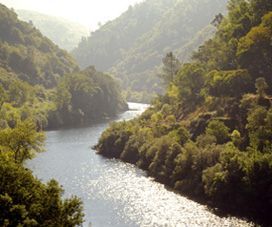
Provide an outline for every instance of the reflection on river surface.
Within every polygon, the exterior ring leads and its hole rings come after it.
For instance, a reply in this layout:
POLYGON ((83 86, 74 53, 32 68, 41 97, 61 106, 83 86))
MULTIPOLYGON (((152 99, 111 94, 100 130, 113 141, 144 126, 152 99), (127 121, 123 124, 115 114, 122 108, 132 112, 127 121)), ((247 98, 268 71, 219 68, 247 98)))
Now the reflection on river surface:
MULTIPOLYGON (((54 178, 59 181, 65 190, 65 196, 76 195, 82 199, 84 203, 85 213, 85 221, 84 226, 104 227, 140 226, 182 226, 180 227, 205 226, 230 226, 234 227, 241 226, 249 226, 249 224, 241 220, 232 217, 226 218, 221 218, 209 212, 207 208, 172 192, 168 190, 162 185, 154 181, 150 178, 142 171, 129 164, 123 163, 117 160, 108 160, 96 154, 91 148, 97 142, 99 137, 108 125, 109 121, 86 128, 52 131, 47 133, 46 148, 47 152, 40 154, 34 159, 28 162, 27 166, 33 170, 34 174, 44 181, 54 178)), ((130 103, 131 110, 119 116, 118 120, 127 120, 136 116, 146 109, 148 105, 140 104, 130 103)))

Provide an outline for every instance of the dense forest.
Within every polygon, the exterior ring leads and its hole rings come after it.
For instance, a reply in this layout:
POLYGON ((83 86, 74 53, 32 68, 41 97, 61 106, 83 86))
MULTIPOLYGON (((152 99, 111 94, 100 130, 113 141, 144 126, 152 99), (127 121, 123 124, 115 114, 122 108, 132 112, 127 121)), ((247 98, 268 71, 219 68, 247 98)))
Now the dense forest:
POLYGON ((117 158, 143 169, 152 177, 177 192, 208 205, 216 211, 239 216, 264 226, 272 226, 272 79, 272 0, 228 0, 166 0, 147 0, 130 8, 117 19, 107 23, 82 41, 73 52, 82 69, 68 52, 61 49, 35 27, 35 20, 20 21, 15 12, 0 4, 0 220, 0 226, 75 226, 83 224, 83 203, 78 197, 63 198, 63 188, 54 180, 42 184, 23 164, 44 150, 45 130, 66 127, 85 126, 99 119, 105 119, 127 109, 117 78, 121 81, 126 95, 130 100, 149 101, 153 93, 159 93, 150 106, 141 116, 133 120, 113 123, 101 136, 95 148, 97 153, 109 158, 117 158), (110 71, 115 77, 95 70, 110 71))
POLYGON ((194 50, 214 33, 215 29, 210 23, 213 19, 215 15, 225 11, 227 0, 186 0, 182 1, 178 0, 147 0, 132 6, 118 18, 105 24, 99 29, 91 34, 88 38, 84 39, 72 53, 79 63, 81 67, 85 67, 89 65, 95 65, 99 70, 108 71, 121 81, 123 89, 127 90, 126 94, 128 101, 139 101, 146 102, 157 93, 163 94, 164 86, 159 77, 161 59, 169 52, 173 51, 182 62, 186 62, 194 50))
POLYGON ((56 127, 68 125, 77 125, 85 123, 93 119, 102 118, 114 115, 119 112, 126 109, 127 106, 121 95, 118 83, 112 77, 102 73, 97 72, 93 67, 80 71, 74 59, 65 51, 60 49, 47 38, 45 37, 30 23, 19 21, 16 14, 1 4, 0 11, 0 27, 1 31, 0 38, 0 71, 1 111, 4 115, 1 121, 9 121, 9 111, 14 112, 12 118, 16 115, 16 119, 31 117, 37 121, 40 128, 52 126, 56 127))
POLYGON ((0 4, 0 126, 0 226, 73 226, 80 225, 83 221, 83 211, 82 202, 76 197, 62 199, 63 190, 56 181, 52 180, 46 184, 42 183, 32 175, 31 171, 27 170, 23 165, 25 161, 31 158, 38 152, 43 152, 45 136, 43 129, 76 126, 88 123, 96 119, 112 116, 123 110, 127 109, 127 105, 123 99, 117 82, 110 76, 96 71, 93 66, 81 71, 73 58, 65 51, 60 49, 51 41, 40 33, 32 24, 20 21, 14 11, 0 4))
POLYGON ((75 61, 67 52, 60 49, 47 38, 42 35, 33 25, 28 23, 19 21, 16 14, 12 11, 1 5, 0 12, 0 30, 1 28, 0 40, 1 44, 0 49, 0 66, 8 71, 14 72, 18 77, 20 79, 33 85, 40 84, 47 88, 50 88, 56 86, 58 78, 63 75, 79 69, 75 61))
POLYGON ((22 10, 15 10, 18 15, 19 19, 31 23, 36 27, 46 36, 61 48, 66 49, 64 50, 70 51, 74 49, 78 44, 81 41, 82 37, 86 37, 89 33, 88 29, 81 25, 62 18, 55 17, 39 13, 34 11, 22 10))
POLYGON ((96 71, 94 67, 88 67, 83 71, 65 75, 60 79, 52 97, 54 101, 55 107, 52 111, 49 112, 49 128, 54 128, 71 126, 84 126, 95 121, 96 120, 103 119, 114 116, 122 111, 127 110, 127 104, 121 96, 120 87, 112 77, 103 73, 96 71))
POLYGON ((113 123, 102 135, 96 147, 98 153, 111 158, 118 158, 126 162, 132 163, 147 171, 150 176, 183 194, 204 202, 214 208, 219 208, 227 213, 236 214, 256 221, 266 226, 271 226, 272 194, 272 82, 272 0, 229 0, 228 5, 228 12, 226 16, 218 15, 213 22, 217 27, 217 33, 195 52, 190 62, 182 65, 173 77, 171 68, 176 60, 172 54, 166 56, 169 60, 164 62, 164 79, 168 84, 167 93, 154 100, 151 107, 139 118, 126 122, 113 123))

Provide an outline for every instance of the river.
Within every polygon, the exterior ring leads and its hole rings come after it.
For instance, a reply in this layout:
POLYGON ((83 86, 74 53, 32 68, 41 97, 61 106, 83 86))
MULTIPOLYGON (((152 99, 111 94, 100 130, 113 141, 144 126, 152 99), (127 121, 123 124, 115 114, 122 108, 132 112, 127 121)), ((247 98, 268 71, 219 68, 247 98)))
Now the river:
MULTIPOLYGON (((145 173, 133 166, 117 160, 109 160, 98 155, 90 148, 97 142, 100 135, 107 127, 110 121, 95 124, 90 127, 47 132, 46 147, 46 152, 38 154, 36 158, 26 163, 27 167, 33 170, 34 174, 40 179, 45 182, 53 178, 59 181, 65 191, 65 196, 75 195, 83 199, 84 205, 85 219, 84 226, 101 227, 168 226, 192 227, 195 226, 208 227, 227 226, 231 227, 248 226, 251 225, 242 220, 232 217, 219 217, 212 213, 204 206, 187 199, 168 190, 162 185, 156 182, 151 178, 147 177, 145 173)), ((129 103, 130 110, 118 116, 117 120, 126 120, 134 118, 146 109, 148 105, 132 103, 129 103)))

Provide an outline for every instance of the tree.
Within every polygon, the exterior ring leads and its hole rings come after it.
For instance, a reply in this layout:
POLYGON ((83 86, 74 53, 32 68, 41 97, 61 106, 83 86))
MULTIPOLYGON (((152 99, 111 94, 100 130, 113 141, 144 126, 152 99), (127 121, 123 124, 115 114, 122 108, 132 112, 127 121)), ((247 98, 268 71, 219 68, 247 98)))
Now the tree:
POLYGON ((211 23, 213 25, 216 27, 218 27, 222 22, 224 18, 224 16, 220 13, 218 14, 217 14, 211 23))
POLYGON ((258 95, 263 98, 265 95, 265 91, 268 87, 268 83, 267 85, 265 78, 261 77, 259 78, 257 78, 256 81, 255 85, 258 95))
POLYGON ((230 97, 238 97, 242 95, 247 92, 252 90, 252 84, 250 76, 247 70, 236 70, 222 71, 212 70, 207 76, 206 86, 210 95, 217 97, 229 96, 230 97))
POLYGON ((270 148, 271 148, 272 134, 272 123, 271 119, 272 119, 271 115, 272 111, 271 109, 267 111, 265 107, 259 106, 255 106, 257 107, 253 108, 249 111, 247 119, 248 123, 245 128, 247 128, 250 140, 250 145, 255 149, 264 152, 270 148))
POLYGON ((162 74, 159 75, 159 76, 163 81, 166 85, 173 81, 176 74, 181 66, 181 64, 180 62, 172 52, 170 52, 166 54, 166 55, 162 60, 163 63, 162 74))
POLYGON ((267 13, 272 11, 272 1, 270 0, 251 0, 251 4, 253 15, 254 24, 259 24, 264 14, 265 15, 267 13))
POLYGON ((230 129, 221 121, 217 120, 214 120, 210 121, 206 129, 206 133, 209 135, 215 136, 218 144, 222 144, 228 141, 230 136, 229 133, 230 129))
POLYGON ((39 226, 43 227, 50 226, 64 226, 71 227, 80 225, 83 221, 82 203, 78 198, 74 197, 66 199, 62 199, 63 190, 56 181, 52 180, 46 184, 44 184, 34 177, 31 172, 22 166, 17 164, 10 160, 6 160, 0 153, 0 226, 39 226))
MULTIPOLYGON (((236 56, 238 57, 238 61, 241 67, 247 69, 251 75, 254 80, 260 77, 265 78, 267 83, 271 86, 271 75, 272 71, 271 67, 272 55, 272 47, 271 43, 272 29, 272 12, 271 12, 263 16, 262 23, 256 27, 252 27, 250 31, 243 37, 239 41, 236 56)), ((269 91, 271 92, 271 88, 269 91)))
POLYGON ((195 63, 191 63, 189 64, 185 64, 181 69, 177 75, 175 82, 179 90, 179 99, 183 101, 185 105, 186 104, 191 104, 186 106, 189 106, 193 109, 195 105, 200 103, 203 99, 201 92, 202 89, 204 85, 204 72, 203 68, 199 65, 195 63))
POLYGON ((14 159, 16 163, 21 163, 25 160, 32 157, 35 153, 43 151, 43 144, 45 137, 44 133, 36 131, 36 125, 30 120, 26 120, 22 122, 18 122, 15 128, 7 128, 0 131, 0 152, 12 153, 14 159))
POLYGON ((233 143, 236 147, 239 147, 241 145, 242 141, 241 134, 238 130, 234 130, 231 135, 231 139, 233 143))

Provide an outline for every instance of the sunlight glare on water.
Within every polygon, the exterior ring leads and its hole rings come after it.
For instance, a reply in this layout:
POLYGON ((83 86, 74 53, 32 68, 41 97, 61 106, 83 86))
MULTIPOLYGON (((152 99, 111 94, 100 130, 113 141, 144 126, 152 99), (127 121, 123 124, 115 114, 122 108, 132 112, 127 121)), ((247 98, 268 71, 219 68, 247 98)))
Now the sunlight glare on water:
MULTIPOLYGON (((210 226, 214 227, 221 226, 231 227, 250 226, 247 222, 232 217, 224 218, 219 217, 211 213, 206 207, 185 198, 168 190, 161 184, 154 182, 152 178, 146 176, 145 172, 136 168, 132 165, 116 160, 112 160, 106 159, 96 154, 90 147, 96 144, 101 134, 106 128, 109 122, 97 124, 87 128, 53 131, 47 133, 47 137, 46 146, 47 152, 40 154, 34 159, 28 162, 27 166, 33 170, 34 174, 44 181, 54 178, 59 181, 65 190, 65 196, 75 195, 81 198, 84 202, 85 220, 84 226, 102 227, 113 226, 119 227, 126 226, 171 226, 192 227, 197 226, 201 227, 210 226)), ((126 120, 131 119, 138 115, 146 109, 148 105, 130 103, 130 110, 120 115, 119 120, 126 120)))

